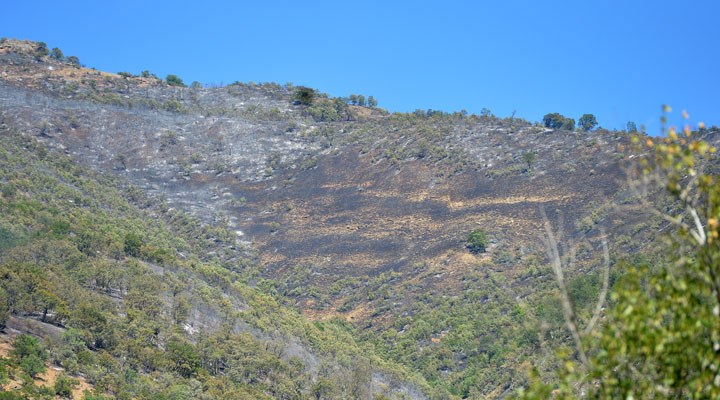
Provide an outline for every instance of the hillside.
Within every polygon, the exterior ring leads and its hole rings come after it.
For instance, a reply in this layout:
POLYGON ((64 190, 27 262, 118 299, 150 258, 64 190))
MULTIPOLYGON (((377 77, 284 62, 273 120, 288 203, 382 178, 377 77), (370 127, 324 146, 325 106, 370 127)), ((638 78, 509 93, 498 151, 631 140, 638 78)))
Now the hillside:
MULTIPOLYGON (((236 83, 224 87, 174 86, 152 76, 100 72, 39 54, 35 43, 8 40, 0 45, 0 120, 4 158, 0 181, 12 196, 2 198, 4 239, 3 265, 13 271, 37 253, 31 246, 61 246, 78 260, 49 263, 64 287, 83 293, 54 293, 67 304, 64 315, 53 308, 53 324, 92 331, 75 315, 87 303, 97 305, 120 341, 108 353, 116 360, 128 353, 141 364, 126 367, 141 374, 168 373, 188 387, 190 378, 220 387, 226 382, 243 395, 291 398, 383 395, 391 397, 432 398, 502 397, 524 384, 527 365, 544 360, 550 372, 553 349, 565 336, 552 276, 542 245, 541 207, 579 250, 576 266, 569 273, 575 301, 584 319, 599 288, 599 227, 606 230, 614 256, 649 251, 663 221, 643 213, 627 188, 625 172, 633 157, 629 134, 615 131, 580 132, 548 129, 524 120, 439 112, 387 113, 383 109, 354 106, 314 91, 311 103, 297 102, 298 86, 236 83), (225 348, 245 370, 203 365, 191 378, 161 362, 149 361, 173 340, 212 352, 225 348), (154 294, 152 315, 144 302, 136 308, 145 327, 160 331, 145 337, 133 332, 132 291, 154 294), (487 251, 475 255, 466 248, 468 234, 479 228, 488 236, 487 251), (179 322, 174 316, 176 298, 182 298, 186 316, 179 322), (139 239, 137 250, 128 251, 128 240, 139 239), (250 354, 235 354, 237 340, 250 354), (98 268, 112 276, 97 280, 98 268)), ((12 308, 15 318, 38 319, 39 305, 12 308)), ((119 397, 123 386, 118 375, 105 388, 119 397)), ((104 351, 95 338, 85 343, 97 358, 104 351)), ((96 387, 102 376, 90 376, 96 387)))

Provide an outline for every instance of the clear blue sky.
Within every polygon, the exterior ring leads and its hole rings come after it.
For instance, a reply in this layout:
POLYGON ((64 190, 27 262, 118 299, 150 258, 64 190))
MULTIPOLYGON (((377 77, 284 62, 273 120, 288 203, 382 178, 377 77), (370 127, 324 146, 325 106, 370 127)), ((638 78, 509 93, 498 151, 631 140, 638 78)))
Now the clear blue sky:
POLYGON ((594 113, 602 126, 622 129, 630 119, 655 131, 663 102, 672 105, 678 118, 682 108, 689 111, 692 120, 720 125, 720 0, 682 1, 582 0, 566 1, 371 1, 133 1, 31 1, 7 0, 0 11, 0 36, 43 41, 79 58, 84 65, 112 72, 149 70, 163 77, 169 73, 180 75, 186 82, 229 83, 236 81, 275 82, 310 86, 338 97, 356 93, 376 96, 381 106, 395 112, 422 109, 479 112, 485 106, 499 116, 515 115, 535 121, 550 111, 577 118, 584 113, 594 113))

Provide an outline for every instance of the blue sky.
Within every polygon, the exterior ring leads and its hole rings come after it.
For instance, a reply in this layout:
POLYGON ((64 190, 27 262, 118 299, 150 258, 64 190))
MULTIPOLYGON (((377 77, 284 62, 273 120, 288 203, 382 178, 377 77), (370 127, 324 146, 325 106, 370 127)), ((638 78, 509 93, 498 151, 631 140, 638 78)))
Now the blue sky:
POLYGON ((338 97, 356 93, 376 96, 380 106, 393 111, 434 110, 479 112, 485 106, 498 116, 516 115, 534 121, 551 111, 577 118, 584 113, 594 113, 603 127, 623 129, 628 120, 647 126, 651 134, 658 129, 661 104, 668 103, 675 109, 671 123, 680 124, 679 113, 686 108, 693 121, 720 125, 720 1, 598 1, 373 1, 201 1, 117 1, 6 1, 0 15, 0 36, 43 41, 69 55, 77 55, 84 65, 112 72, 150 70, 158 75, 177 74, 187 83, 273 82, 310 86, 338 97))

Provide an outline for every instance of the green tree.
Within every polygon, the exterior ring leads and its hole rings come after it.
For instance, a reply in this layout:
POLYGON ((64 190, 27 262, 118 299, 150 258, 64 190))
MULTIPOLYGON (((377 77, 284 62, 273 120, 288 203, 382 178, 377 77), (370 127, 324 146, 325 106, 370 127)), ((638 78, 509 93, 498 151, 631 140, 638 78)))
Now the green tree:
POLYGON ((590 131, 595 128, 598 124, 596 117, 592 114, 583 114, 578 121, 578 124, 581 129, 586 132, 590 131))
POLYGON ((485 232, 481 229, 475 229, 468 235, 467 242, 466 246, 471 253, 475 254, 484 253, 486 249, 488 242, 485 232))
POLYGON ((55 47, 50 52, 50 56, 51 58, 56 60, 63 61, 65 58, 63 53, 59 48, 55 47))
POLYGON ((79 58, 75 56, 68 56, 66 60, 68 62, 74 66, 78 67, 82 66, 81 65, 79 58))
POLYGON ((166 350, 169 358, 173 364, 172 369, 182 376, 187 378, 195 375, 201 367, 201 361, 199 355, 192 344, 177 339, 173 339, 168 342, 166 350))
POLYGON ((317 94, 314 89, 302 86, 298 86, 295 90, 294 95, 294 100, 295 104, 307 106, 311 105, 314 101, 317 96, 317 94))
POLYGON ((54 390, 56 395, 62 398, 72 398, 72 394, 73 390, 80 382, 76 379, 70 378, 64 374, 60 374, 56 379, 54 386, 54 390))
POLYGON ((665 220, 671 227, 664 250, 658 259, 629 261, 620 265, 624 272, 611 293, 611 307, 607 310, 604 323, 599 330, 587 330, 574 352, 566 351, 559 381, 550 386, 535 378, 530 388, 521 391, 520 398, 539 398, 553 390, 556 398, 577 398, 581 392, 592 398, 720 398, 719 372, 720 326, 720 187, 717 175, 709 165, 717 150, 699 139, 687 128, 682 138, 671 128, 667 138, 659 139, 637 136, 633 139, 650 155, 640 159, 637 169, 631 175, 642 208, 665 220), (586 360, 573 355, 587 354, 586 360))
POLYGON ((571 118, 568 118, 558 113, 549 113, 544 116, 542 121, 544 126, 548 128, 554 129, 558 129, 573 130, 575 127, 575 120, 571 118))
POLYGON ((357 100, 357 105, 359 106, 363 106, 363 108, 366 104, 366 99, 364 95, 358 95, 357 100))
POLYGON ((182 79, 176 75, 170 74, 166 76, 166 83, 171 86, 185 87, 185 85, 182 79))
POLYGON ((4 331, 6 324, 8 318, 10 313, 9 298, 6 291, 0 286, 0 332, 4 331))
POLYGON ((49 51, 46 43, 44 42, 38 42, 37 45, 35 53, 36 57, 43 57, 48 55, 49 51))
POLYGON ((626 127, 627 132, 633 133, 638 131, 636 123, 632 121, 628 121, 626 127))
POLYGON ((132 233, 126 233, 124 240, 124 252, 128 255, 134 257, 139 257, 142 244, 142 240, 138 234, 132 233))
POLYGON ((45 363, 48 356, 46 349, 38 340, 38 339, 30 335, 22 334, 17 337, 13 342, 13 349, 11 353, 15 358, 19 364, 22 370, 33 378, 46 370, 45 363))
POLYGON ((378 103, 376 99, 372 96, 369 96, 367 100, 368 106, 368 107, 373 108, 377 107, 378 103))

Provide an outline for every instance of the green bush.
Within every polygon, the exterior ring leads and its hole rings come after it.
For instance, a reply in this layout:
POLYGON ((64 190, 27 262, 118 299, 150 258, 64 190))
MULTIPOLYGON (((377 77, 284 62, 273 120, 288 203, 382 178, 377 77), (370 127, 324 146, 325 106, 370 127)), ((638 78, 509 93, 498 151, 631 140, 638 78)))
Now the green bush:
POLYGON ((474 254, 485 253, 488 242, 485 232, 481 229, 475 229, 468 235, 466 248, 472 253, 474 254))
MULTIPOLYGON (((551 383, 534 377, 529 387, 520 391, 518 397, 528 399, 547 398, 550 391, 558 399, 570 398, 707 399, 720 397, 718 352, 720 348, 720 298, 717 291, 720 286, 720 187, 716 170, 700 168, 713 156, 717 149, 700 140, 689 141, 670 130, 667 138, 657 139, 644 136, 633 137, 637 151, 647 152, 637 163, 643 177, 650 177, 648 194, 661 191, 658 197, 647 196, 648 206, 660 213, 670 222, 665 243, 652 258, 638 257, 617 264, 622 274, 613 285, 607 310, 596 315, 603 317, 601 325, 577 335, 575 349, 566 349, 560 353, 558 379, 551 383), (665 207, 668 201, 674 202, 674 207, 665 207)), ((590 307, 595 301, 599 282, 592 277, 574 279, 568 290, 577 308, 585 303, 590 307)), ((576 325, 569 317, 565 324, 569 330, 576 325)))
POLYGON ((77 67, 80 67, 81 65, 79 58, 75 56, 70 56, 68 57, 67 57, 66 61, 73 65, 77 67))
POLYGON ((50 53, 49 52, 47 45, 45 42, 39 42, 37 43, 36 54, 35 52, 36 57, 41 57, 46 56, 50 53))
POLYGON ((312 104, 317 96, 317 94, 314 89, 302 86, 296 88, 294 95, 294 101, 296 105, 301 105, 308 106, 312 104))
POLYGON ((33 336, 22 334, 17 337, 13 342, 13 349, 11 353, 17 360, 22 370, 33 378, 46 370, 45 361, 47 360, 48 354, 44 346, 33 336))
POLYGON ((50 51, 50 57, 56 60, 62 61, 65 59, 64 55, 60 49, 56 47, 50 51))
POLYGON ((124 252, 129 256, 136 257, 140 257, 140 250, 142 245, 142 241, 139 235, 132 233, 127 233, 124 239, 124 252))
POLYGON ((80 382, 76 379, 70 378, 64 374, 60 374, 57 378, 54 386, 54 390, 56 395, 64 398, 72 398, 72 394, 74 387, 80 382))
POLYGON ((182 79, 176 75, 170 74, 166 76, 166 83, 171 86, 185 87, 185 85, 182 79))
POLYGON ((557 129, 574 130, 575 126, 575 120, 571 118, 568 118, 558 113, 549 113, 544 116, 542 122, 545 127, 553 129, 557 129))

